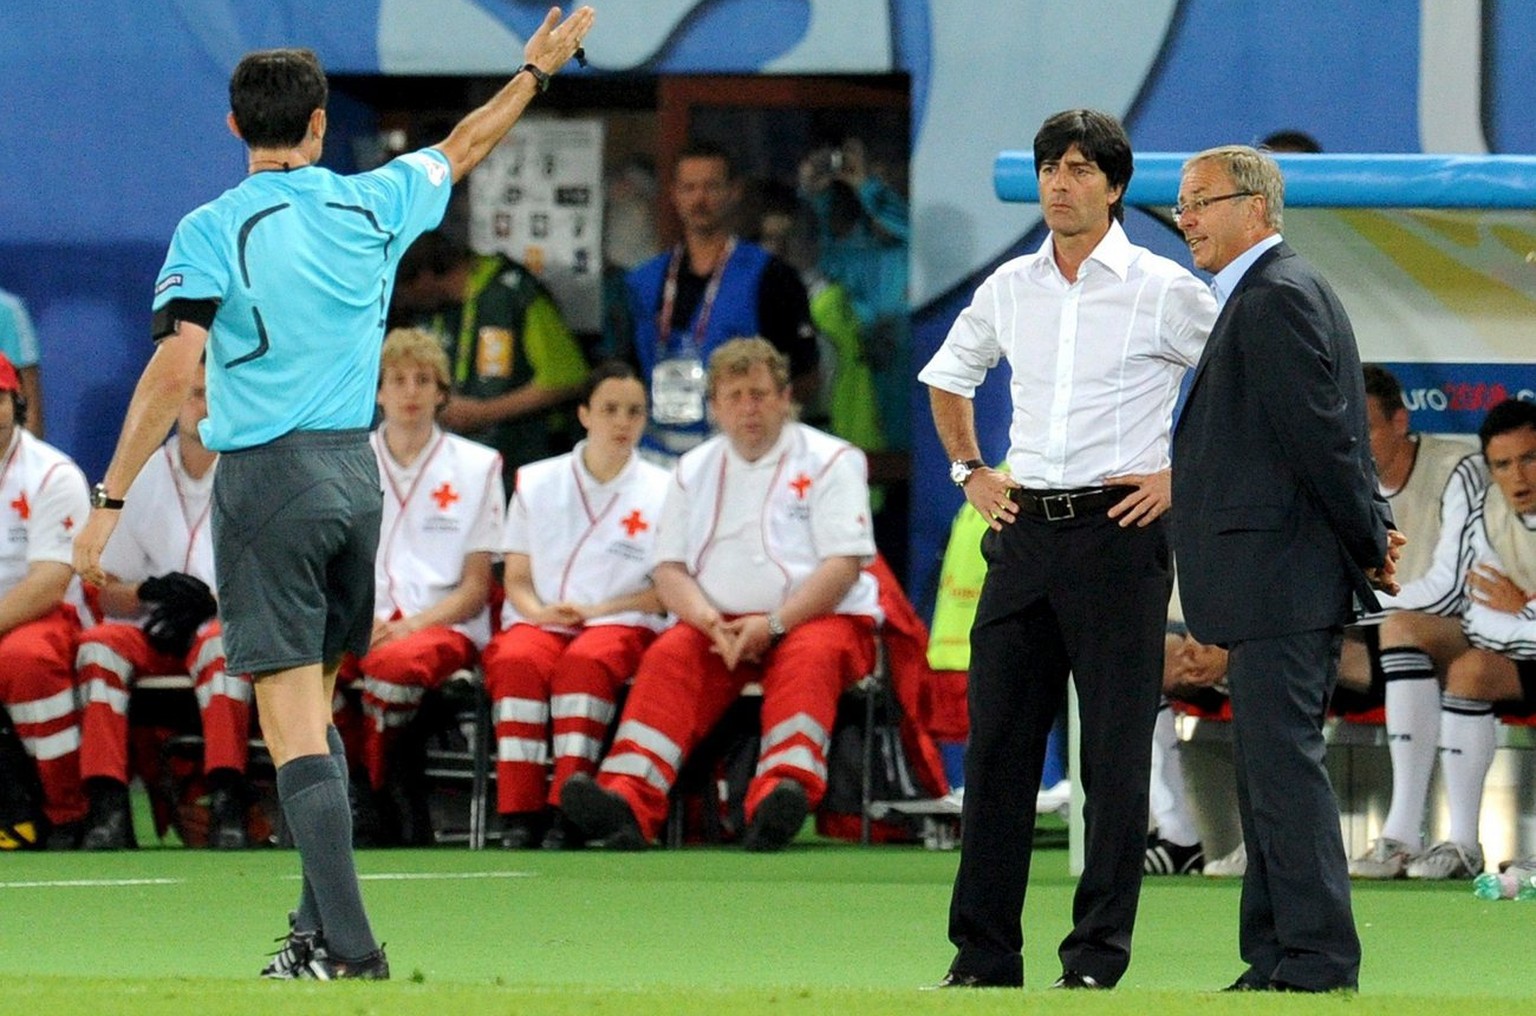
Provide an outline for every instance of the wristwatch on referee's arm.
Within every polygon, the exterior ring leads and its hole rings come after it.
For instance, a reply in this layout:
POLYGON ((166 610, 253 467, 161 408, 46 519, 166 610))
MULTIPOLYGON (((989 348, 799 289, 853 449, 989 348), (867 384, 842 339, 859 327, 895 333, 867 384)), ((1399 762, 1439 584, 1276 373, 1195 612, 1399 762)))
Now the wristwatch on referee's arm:
POLYGON ((90 503, 93 508, 113 510, 121 510, 125 504, 125 499, 110 497, 107 493, 104 483, 98 483, 93 487, 91 492, 90 503))
POLYGON ((985 466, 985 462, 980 459, 970 459, 966 460, 953 460, 950 465, 950 478, 955 485, 963 489, 974 471, 985 466))

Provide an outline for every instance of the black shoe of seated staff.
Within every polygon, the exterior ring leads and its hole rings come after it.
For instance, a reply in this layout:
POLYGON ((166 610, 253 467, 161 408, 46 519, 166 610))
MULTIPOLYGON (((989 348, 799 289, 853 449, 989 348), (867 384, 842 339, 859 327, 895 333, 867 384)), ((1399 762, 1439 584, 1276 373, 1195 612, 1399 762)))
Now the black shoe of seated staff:
POLYGON ((503 813, 501 821, 501 845, 503 849, 514 850, 526 850, 537 849, 540 845, 546 821, 542 812, 503 813))
POLYGON ((744 850, 755 852, 771 852, 781 850, 791 842, 804 825, 808 812, 808 799, 804 788, 795 780, 783 779, 761 801, 748 824, 743 841, 744 850))
POLYGON ((586 847, 587 839, 583 832, 561 813, 557 810, 554 818, 540 845, 543 850, 561 851, 566 850, 580 850, 586 847))
POLYGON ((564 815, 591 841, 601 841, 606 848, 620 850, 643 850, 649 846, 627 801, 617 793, 604 789, 589 775, 577 774, 567 781, 561 795, 561 808, 564 815))
POLYGON ((242 850, 250 846, 247 828, 247 797, 242 787, 232 784, 216 786, 209 794, 209 817, 208 848, 220 850, 242 850))
POLYGON ((133 827, 128 788, 118 781, 104 778, 92 778, 86 784, 89 808, 78 843, 80 849, 98 851, 133 849, 137 846, 133 827))

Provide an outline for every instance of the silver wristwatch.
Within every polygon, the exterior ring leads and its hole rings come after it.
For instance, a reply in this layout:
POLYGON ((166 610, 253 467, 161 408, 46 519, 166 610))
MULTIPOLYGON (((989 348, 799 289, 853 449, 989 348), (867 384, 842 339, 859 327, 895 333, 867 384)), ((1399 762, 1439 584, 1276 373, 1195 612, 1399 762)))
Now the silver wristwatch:
POLYGON ((967 460, 954 460, 950 465, 950 478, 956 486, 963 488, 974 471, 985 466, 985 461, 978 459, 971 459, 967 460))

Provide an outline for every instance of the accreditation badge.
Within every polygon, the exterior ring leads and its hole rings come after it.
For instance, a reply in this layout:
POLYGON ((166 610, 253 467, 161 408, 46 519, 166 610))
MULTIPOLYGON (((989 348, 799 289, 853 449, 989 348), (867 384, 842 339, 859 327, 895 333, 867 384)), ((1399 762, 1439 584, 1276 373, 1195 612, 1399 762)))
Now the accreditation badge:
POLYGON ((482 378, 509 378, 512 373, 514 334, 509 328, 484 326, 478 329, 477 338, 476 375, 482 378))

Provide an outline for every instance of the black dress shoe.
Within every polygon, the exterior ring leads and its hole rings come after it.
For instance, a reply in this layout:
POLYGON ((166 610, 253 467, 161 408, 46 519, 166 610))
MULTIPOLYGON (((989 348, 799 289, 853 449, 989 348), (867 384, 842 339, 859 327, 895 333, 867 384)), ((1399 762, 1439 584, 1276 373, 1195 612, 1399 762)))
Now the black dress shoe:
POLYGON ((1221 989, 1222 993, 1233 992, 1254 992, 1274 990, 1269 982, 1262 982, 1251 979, 1244 975, 1225 988, 1221 989))
POLYGON ((1052 985, 1052 989, 1071 989, 1106 990, 1112 986, 1104 984, 1091 976, 1074 970, 1065 970, 1061 976, 1052 985))
POLYGON ((976 975, 960 973, 955 971, 949 971, 939 983, 931 987, 935 989, 964 988, 1022 988, 1022 982, 1008 982, 985 979, 976 975))
POLYGON ((1268 990, 1276 992, 1297 993, 1353 993, 1358 991, 1358 987, 1351 985, 1336 985, 1325 987, 1309 987, 1278 979, 1274 979, 1269 982, 1268 990))

